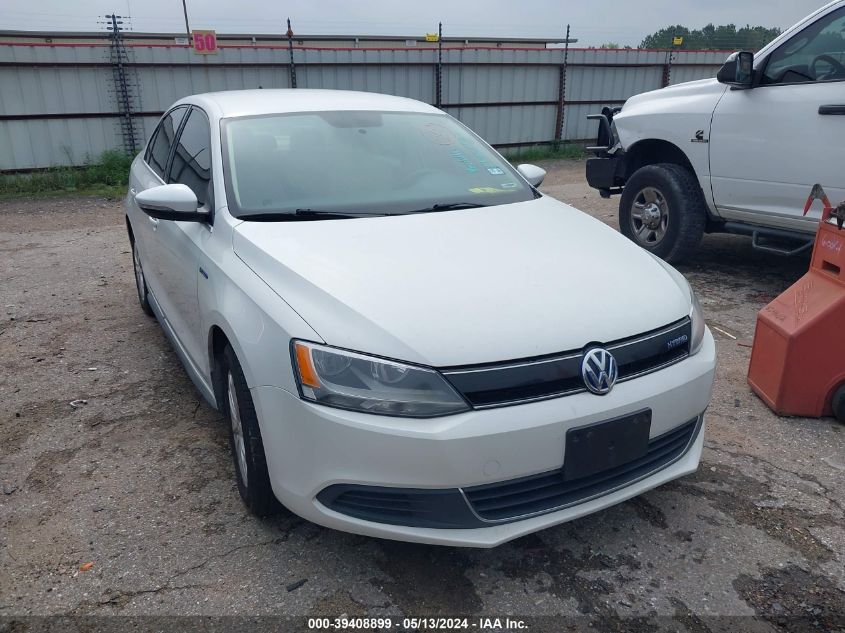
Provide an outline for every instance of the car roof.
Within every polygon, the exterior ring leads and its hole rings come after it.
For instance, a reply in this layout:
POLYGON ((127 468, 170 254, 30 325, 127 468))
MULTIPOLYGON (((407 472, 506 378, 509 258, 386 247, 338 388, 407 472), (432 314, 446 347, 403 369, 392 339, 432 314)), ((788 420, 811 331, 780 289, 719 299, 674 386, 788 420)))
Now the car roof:
POLYGON ((323 111, 360 110, 435 113, 442 113, 437 108, 416 100, 377 93, 337 90, 301 89, 253 89, 215 92, 193 95, 180 100, 177 104, 188 103, 197 105, 220 118, 282 113, 323 111))

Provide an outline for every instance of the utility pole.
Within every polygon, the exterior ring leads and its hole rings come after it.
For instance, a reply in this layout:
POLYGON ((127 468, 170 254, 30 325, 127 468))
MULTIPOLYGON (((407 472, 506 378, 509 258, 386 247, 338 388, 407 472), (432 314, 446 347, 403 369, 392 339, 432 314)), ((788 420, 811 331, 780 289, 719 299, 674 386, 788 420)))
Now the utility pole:
POLYGON ((111 45, 109 54, 112 67, 115 97, 120 115, 119 121, 125 152, 130 156, 136 153, 139 142, 139 134, 135 126, 133 111, 134 92, 137 86, 137 80, 128 64, 129 59, 124 45, 122 33, 123 29, 123 21, 119 15, 111 14, 104 17, 108 20, 105 27, 110 33, 111 45))
POLYGON ((190 43, 191 33, 191 29, 190 31, 188 16, 186 4, 186 0, 182 0, 184 18, 185 22, 186 34, 190 43))
POLYGON ((294 34, 292 30, 290 18, 287 18, 287 30, 286 34, 288 39, 290 60, 290 78, 291 88, 297 88, 296 71, 294 60, 293 41, 293 36, 294 34))

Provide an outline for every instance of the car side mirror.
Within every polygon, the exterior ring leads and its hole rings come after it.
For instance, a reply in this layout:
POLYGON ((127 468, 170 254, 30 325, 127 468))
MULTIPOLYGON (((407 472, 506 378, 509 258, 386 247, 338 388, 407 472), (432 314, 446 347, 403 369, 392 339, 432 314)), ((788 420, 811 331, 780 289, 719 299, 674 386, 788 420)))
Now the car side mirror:
POLYGON ((543 169, 535 165, 529 164, 519 164, 517 170, 532 186, 537 187, 543 182, 547 172, 543 169))
POLYGON ((749 88, 753 87, 753 69, 754 53, 746 51, 742 51, 731 54, 726 61, 717 74, 717 82, 739 88, 749 88))
POLYGON ((145 213, 151 217, 162 220, 205 222, 209 219, 209 212, 199 209, 198 199, 193 191, 187 186, 183 184, 167 184, 150 188, 136 194, 134 199, 139 208, 145 213))

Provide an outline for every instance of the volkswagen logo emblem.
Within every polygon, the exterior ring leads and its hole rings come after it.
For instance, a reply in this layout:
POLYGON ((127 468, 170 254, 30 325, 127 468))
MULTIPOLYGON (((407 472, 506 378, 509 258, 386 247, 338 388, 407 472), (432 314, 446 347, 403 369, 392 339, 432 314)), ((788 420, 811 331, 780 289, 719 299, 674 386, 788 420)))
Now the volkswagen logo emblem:
POLYGON ((593 393, 601 395, 607 394, 613 387, 618 377, 618 368, 616 360, 610 352, 602 348, 594 348, 585 352, 581 366, 582 378, 587 389, 593 393))

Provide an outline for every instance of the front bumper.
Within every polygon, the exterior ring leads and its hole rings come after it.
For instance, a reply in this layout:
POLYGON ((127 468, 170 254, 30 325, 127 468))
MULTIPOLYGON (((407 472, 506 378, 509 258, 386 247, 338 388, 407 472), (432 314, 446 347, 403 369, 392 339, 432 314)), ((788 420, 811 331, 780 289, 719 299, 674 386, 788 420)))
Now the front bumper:
POLYGON ((286 507, 304 518, 332 528, 371 536, 444 545, 491 547, 523 535, 595 512, 696 470, 703 445, 703 429, 699 430, 683 454, 660 470, 603 494, 566 507, 513 521, 460 528, 397 525, 370 521, 334 511, 319 501, 320 493, 334 485, 372 486, 436 491, 462 490, 551 472, 561 468, 566 434, 568 429, 629 414, 647 408, 652 409, 651 438, 665 435, 687 421, 697 419, 709 403, 715 367, 715 346, 709 330, 698 354, 665 369, 617 385, 607 396, 584 393, 516 406, 474 411, 441 418, 421 420, 375 416, 314 405, 275 387, 255 387, 252 392, 261 426, 269 473, 275 494, 286 507))
POLYGON ((625 183, 625 154, 620 151, 613 155, 604 156, 588 159, 586 165, 586 178, 589 185, 594 188, 599 190, 603 197, 608 197, 612 194, 620 192, 625 183))

